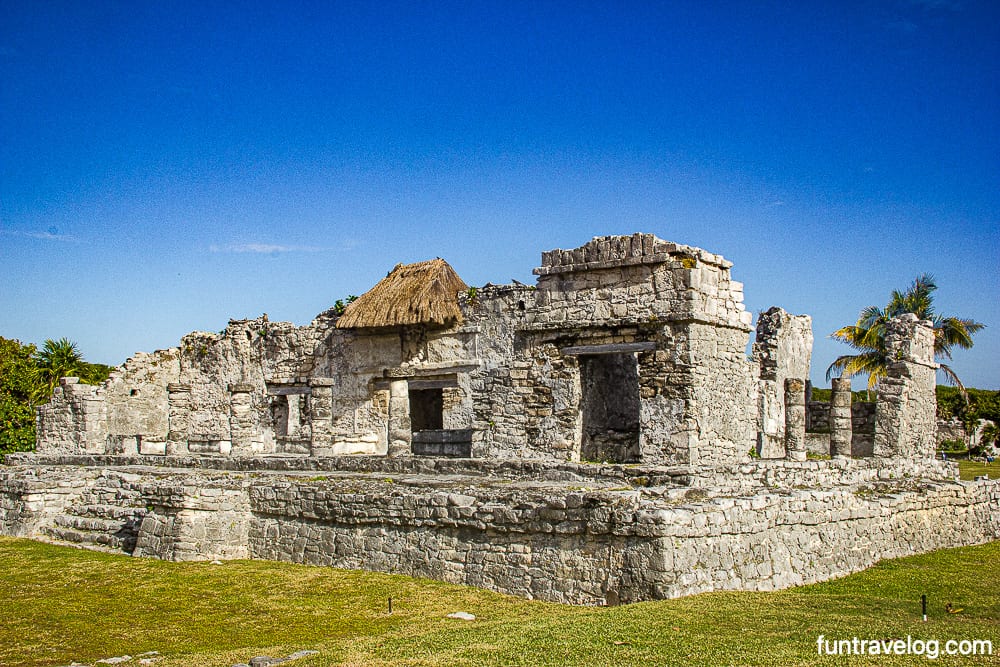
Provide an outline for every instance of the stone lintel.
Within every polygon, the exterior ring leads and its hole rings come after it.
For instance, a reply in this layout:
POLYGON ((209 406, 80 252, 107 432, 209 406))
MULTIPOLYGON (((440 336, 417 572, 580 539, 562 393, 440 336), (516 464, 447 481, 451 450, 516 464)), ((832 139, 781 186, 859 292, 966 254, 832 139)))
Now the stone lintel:
MULTIPOLYGON (((409 389, 414 390, 454 388, 459 386, 456 376, 441 378, 420 378, 410 379, 407 383, 409 389)), ((390 389, 391 379, 377 379, 374 383, 374 388, 378 390, 386 390, 390 389)))
POLYGON ((415 365, 402 367, 398 370, 402 373, 410 373, 408 376, 402 374, 396 375, 390 375, 388 368, 385 372, 385 377, 423 377, 472 372, 480 368, 484 364, 478 359, 468 359, 433 363, 426 363, 415 365))
POLYGON ((252 384, 242 383, 234 383, 228 385, 228 391, 232 393, 249 393, 253 392, 255 388, 252 384))
POLYGON ((269 386, 266 394, 275 396, 282 395, 296 395, 311 394, 311 388, 307 386, 269 386))
POLYGON ((310 378, 303 376, 294 376, 292 377, 281 377, 265 378, 265 382, 269 385, 303 385, 308 384, 310 378))
POLYGON ((655 351, 657 345, 653 342, 637 342, 633 343, 621 343, 615 344, 593 345, 574 346, 563 348, 559 351, 564 355, 570 356, 589 355, 616 354, 622 354, 638 352, 655 351))
POLYGON ((310 387, 330 387, 337 383, 334 378, 318 377, 313 377, 315 378, 310 378, 308 383, 310 387))

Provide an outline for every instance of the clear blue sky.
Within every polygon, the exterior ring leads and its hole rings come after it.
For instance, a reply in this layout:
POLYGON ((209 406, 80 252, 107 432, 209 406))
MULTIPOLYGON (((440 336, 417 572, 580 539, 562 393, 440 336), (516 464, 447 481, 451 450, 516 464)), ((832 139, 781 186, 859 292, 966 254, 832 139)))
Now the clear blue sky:
POLYGON ((230 319, 259 315, 304 324, 343 296, 365 292, 396 263, 444 256, 469 284, 531 280, 542 250, 579 246, 595 235, 649 232, 727 256, 752 312, 776 305, 815 318, 814 383, 843 348, 826 336, 925 271, 937 275, 939 310, 987 323, 973 350, 957 352, 953 365, 969 386, 1000 389, 1000 2, 964 0, 756 2, 474 2, 45 2, 0 0, 0 335, 35 343, 66 335, 92 360, 116 365, 136 351, 169 347, 190 330, 220 331, 230 319))

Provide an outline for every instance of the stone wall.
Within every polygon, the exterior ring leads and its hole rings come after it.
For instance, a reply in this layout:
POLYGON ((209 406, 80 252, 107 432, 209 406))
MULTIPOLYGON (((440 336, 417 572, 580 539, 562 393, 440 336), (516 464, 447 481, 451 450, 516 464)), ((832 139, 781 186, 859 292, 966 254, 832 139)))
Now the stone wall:
POLYGON ((956 418, 949 420, 938 420, 937 424, 935 442, 939 445, 946 440, 958 441, 968 444, 970 439, 963 422, 956 418))
POLYGON ((107 406, 104 388, 79 383, 78 377, 61 378, 48 404, 39 407, 36 420, 37 451, 42 452, 58 452, 70 454, 83 453, 102 453, 106 451, 107 431, 107 406))
POLYGON ((144 479, 140 489, 148 510, 142 521, 133 555, 177 561, 246 558, 250 555, 247 546, 248 529, 250 521, 247 491, 250 481, 242 475, 204 475, 168 474, 144 479))
POLYGON ((107 436, 112 450, 121 453, 131 453, 141 449, 145 453, 165 453, 169 432, 169 401, 168 386, 179 381, 180 369, 179 349, 173 348, 152 354, 138 353, 113 372, 103 388, 107 410, 107 436))
MULTIPOLYGON (((876 403, 859 401, 851 403, 852 438, 851 455, 857 457, 865 457, 872 456, 875 425, 876 403)), ((819 455, 830 455, 830 403, 826 401, 808 401, 807 406, 807 443, 809 451, 819 455)))
POLYGON ((452 476, 366 472, 317 474, 210 472, 136 466, 127 469, 23 466, 0 469, 0 530, 6 533, 53 539, 52 527, 83 516, 95 497, 110 505, 117 502, 128 515, 141 504, 143 515, 133 542, 101 541, 100 530, 116 530, 113 520, 94 520, 79 524, 91 532, 86 546, 111 545, 126 553, 175 560, 250 557, 412 574, 534 598, 577 604, 612 604, 678 596, 712 590, 771 590, 836 577, 868 567, 877 560, 1000 538, 1000 481, 956 483, 953 467, 931 461, 919 470, 909 461, 755 461, 685 487, 657 480, 657 468, 623 468, 619 466, 571 468, 593 470, 586 490, 557 465, 496 468, 485 478, 456 461, 452 476), (39 482, 59 490, 42 492, 39 482), (838 478, 838 485, 814 486, 838 478))
POLYGON ((542 327, 646 323, 652 319, 666 321, 683 321, 696 320, 717 325, 749 330, 751 316, 743 307, 743 285, 729 278, 732 263, 719 256, 694 247, 663 241, 650 234, 636 234, 631 236, 597 237, 579 248, 571 250, 554 250, 542 253, 542 265, 534 270, 538 278, 536 307, 529 312, 527 324, 542 327))
POLYGON ((29 537, 38 535, 41 526, 53 523, 56 517, 99 476, 100 471, 96 469, 57 468, 53 475, 52 469, 30 467, 22 468, 0 468, 0 534, 29 537))
POLYGON ((379 483, 359 484, 347 494, 337 482, 304 485, 295 483, 250 488, 254 518, 250 533, 250 550, 256 558, 404 573, 501 591, 525 597, 578 603, 623 602, 656 597, 663 566, 651 520, 644 515, 638 522, 634 515, 639 506, 636 494, 594 492, 557 494, 477 488, 440 489, 407 487, 401 491, 379 483))

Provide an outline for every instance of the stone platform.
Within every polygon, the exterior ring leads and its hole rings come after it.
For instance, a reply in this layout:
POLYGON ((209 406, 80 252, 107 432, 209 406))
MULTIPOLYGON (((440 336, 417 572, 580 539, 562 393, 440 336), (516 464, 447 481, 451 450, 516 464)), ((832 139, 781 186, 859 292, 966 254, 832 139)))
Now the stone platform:
POLYGON ((1000 538, 1000 481, 958 482, 953 466, 932 461, 891 460, 764 461, 695 472, 685 467, 598 465, 529 461, 364 457, 261 457, 250 459, 213 457, 12 455, 0 470, 0 529, 2 533, 168 560, 255 558, 408 574, 479 587, 521 596, 575 604, 615 604, 679 596, 713 590, 771 590, 838 577, 868 567, 879 560, 1000 538))

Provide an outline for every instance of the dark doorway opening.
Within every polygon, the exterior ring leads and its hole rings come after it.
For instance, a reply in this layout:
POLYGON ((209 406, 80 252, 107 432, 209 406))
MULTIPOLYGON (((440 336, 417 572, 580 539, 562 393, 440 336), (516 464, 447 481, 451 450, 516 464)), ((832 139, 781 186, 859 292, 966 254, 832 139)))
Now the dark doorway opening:
POLYGON ((636 353, 584 355, 579 356, 581 376, 581 397, 582 425, 581 458, 585 460, 618 463, 636 462, 640 460, 640 412, 638 362, 636 353))
POLYGON ((411 429, 414 432, 429 430, 443 430, 443 393, 441 388, 429 389, 409 390, 411 429))

